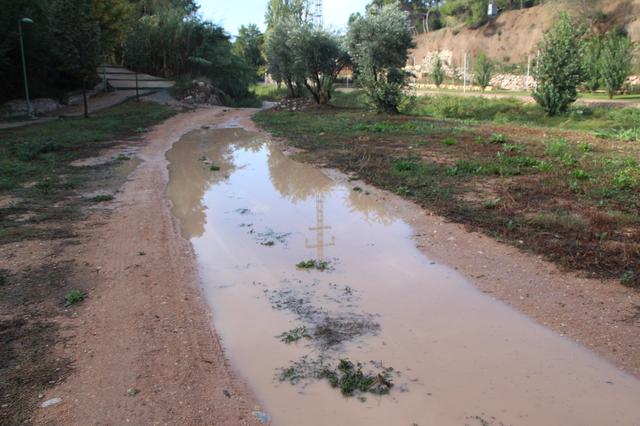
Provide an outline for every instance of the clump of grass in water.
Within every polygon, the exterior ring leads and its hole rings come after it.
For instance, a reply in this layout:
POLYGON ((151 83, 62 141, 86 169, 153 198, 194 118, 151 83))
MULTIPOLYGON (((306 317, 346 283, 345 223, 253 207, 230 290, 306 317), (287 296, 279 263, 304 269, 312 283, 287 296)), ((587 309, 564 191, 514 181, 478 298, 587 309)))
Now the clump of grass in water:
POLYGON ((341 359, 336 367, 330 366, 322 359, 309 359, 305 356, 291 363, 289 367, 281 369, 277 377, 279 381, 296 385, 307 381, 327 379, 333 388, 340 389, 343 396, 350 397, 370 393, 378 395, 385 395, 389 393, 393 385, 390 375, 395 370, 391 367, 387 368, 373 364, 380 371, 376 372, 365 372, 361 363, 354 363, 347 359, 341 359))
POLYGON ((65 307, 68 307, 83 301, 86 297, 86 293, 84 291, 80 290, 72 290, 72 291, 68 293, 65 297, 65 307))
POLYGON ((331 262, 329 261, 317 260, 312 259, 304 261, 297 262, 296 267, 300 269, 307 269, 305 270, 315 269, 319 271, 331 270, 332 268, 331 262))
POLYGON ((347 359, 341 359, 336 369, 326 369, 321 372, 320 376, 327 379, 333 388, 339 388, 343 396, 353 396, 357 393, 370 393, 380 395, 384 395, 388 394, 393 384, 388 374, 394 369, 385 369, 380 373, 376 374, 366 373, 362 372, 362 364, 358 362, 355 364, 347 359))
POLYGON ((303 338, 310 339, 311 335, 307 332, 307 328, 304 326, 300 326, 285 332, 277 336, 281 341, 287 344, 293 343, 298 341, 303 338))
POLYGON ((99 194, 101 195, 97 195, 91 198, 90 201, 98 203, 103 202, 110 201, 114 199, 113 195, 107 194, 99 194))
POLYGON ((117 161, 125 161, 130 160, 130 157, 124 154, 120 154, 114 159, 117 161))

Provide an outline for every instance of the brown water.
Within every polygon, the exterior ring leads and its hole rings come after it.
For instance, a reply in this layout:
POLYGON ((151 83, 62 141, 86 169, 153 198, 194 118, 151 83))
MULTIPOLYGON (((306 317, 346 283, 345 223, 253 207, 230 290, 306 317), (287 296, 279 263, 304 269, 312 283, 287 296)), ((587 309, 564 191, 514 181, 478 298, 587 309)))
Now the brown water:
POLYGON ((507 306, 482 294, 451 268, 428 260, 414 245, 411 228, 369 195, 335 182, 315 168, 292 161, 262 137, 238 128, 194 131, 182 138, 167 155, 170 162, 170 183, 167 190, 185 237, 191 240, 196 253, 207 300, 213 310, 215 326, 230 359, 255 392, 276 425, 502 425, 640 425, 640 382, 570 341, 542 327, 507 306), (384 396, 364 395, 367 399, 346 398, 322 380, 303 381, 295 385, 277 380, 280 370, 305 355, 311 360, 322 356, 329 365, 342 358, 363 362, 366 370, 376 371, 371 359, 394 368, 391 394, 384 396), (341 342, 306 339, 287 345, 275 336, 304 324, 311 331, 329 319, 340 325, 341 342), (332 271, 306 271, 295 268, 297 261, 322 258, 332 262, 332 271), (221 169, 211 172, 209 161, 221 169))

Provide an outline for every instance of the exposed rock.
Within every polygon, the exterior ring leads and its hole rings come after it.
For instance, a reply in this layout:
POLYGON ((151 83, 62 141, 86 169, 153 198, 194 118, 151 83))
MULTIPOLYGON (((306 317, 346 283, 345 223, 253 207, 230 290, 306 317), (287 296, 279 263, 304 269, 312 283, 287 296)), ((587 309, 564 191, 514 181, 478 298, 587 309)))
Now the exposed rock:
MULTIPOLYGON (((62 98, 62 103, 65 105, 81 105, 83 102, 83 97, 82 90, 78 90, 70 92, 64 94, 62 98)), ((87 99, 88 99, 96 95, 96 90, 87 90, 87 99)))
POLYGON ((194 104, 222 105, 224 96, 223 92, 209 83, 204 81, 193 80, 190 88, 187 89, 183 92, 181 101, 194 104))
POLYGON ((313 103, 311 100, 304 98, 286 98, 281 101, 278 104, 275 108, 279 110, 298 111, 303 110, 313 103))
POLYGON ((57 397, 46 400, 41 405, 42 408, 46 408, 50 406, 56 405, 62 402, 62 398, 57 397))
MULTIPOLYGON (((43 114, 54 111, 62 107, 60 103, 53 99, 47 98, 39 98, 31 100, 32 109, 37 114, 43 114)), ((27 114, 27 105, 25 100, 21 99, 8 101, 4 104, 2 109, 5 111, 5 115, 12 116, 27 114)))

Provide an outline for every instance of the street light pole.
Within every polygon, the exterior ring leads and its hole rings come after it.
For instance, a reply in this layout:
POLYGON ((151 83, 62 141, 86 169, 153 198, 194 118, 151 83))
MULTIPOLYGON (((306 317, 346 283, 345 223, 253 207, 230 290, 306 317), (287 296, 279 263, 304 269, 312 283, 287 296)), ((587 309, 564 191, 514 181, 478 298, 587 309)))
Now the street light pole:
POLYGON ((28 85, 26 67, 25 55, 23 38, 22 29, 22 23, 28 24, 32 24, 34 22, 29 18, 23 18, 18 20, 19 34, 21 52, 21 56, 24 82, 26 103, 27 105, 28 116, 33 116, 32 109, 29 97, 28 85))

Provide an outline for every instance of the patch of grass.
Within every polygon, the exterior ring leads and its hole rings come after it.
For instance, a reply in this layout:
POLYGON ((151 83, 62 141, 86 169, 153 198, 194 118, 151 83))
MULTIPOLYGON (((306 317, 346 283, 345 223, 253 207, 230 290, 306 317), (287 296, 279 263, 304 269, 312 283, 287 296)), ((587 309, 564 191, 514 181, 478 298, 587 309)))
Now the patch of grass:
MULTIPOLYGON (((537 106, 500 101, 500 105, 488 104, 488 109, 497 108, 508 118, 505 125, 495 125, 500 121, 494 112, 481 111, 478 117, 443 119, 423 118, 415 111, 410 115, 375 114, 362 110, 339 108, 294 113, 267 111, 258 113, 254 121, 276 135, 286 137, 292 145, 305 151, 296 157, 303 161, 326 164, 357 175, 366 182, 410 198, 431 211, 529 251, 541 254, 569 268, 588 271, 600 277, 619 278, 628 267, 640 268, 640 250, 633 236, 640 232, 640 224, 625 225, 621 222, 601 218, 603 210, 615 211, 625 215, 636 215, 640 205, 640 172, 638 166, 640 145, 614 141, 605 144, 594 141, 589 133, 595 128, 638 127, 632 123, 638 112, 593 108, 576 108, 564 116, 549 118, 537 112, 537 106), (556 212, 563 209, 570 218, 538 218, 540 214, 556 212), (489 134, 504 134, 509 143, 489 143, 489 134), (451 150, 438 141, 456 138, 456 148, 451 150), (589 225, 584 227, 570 221, 579 216, 589 225), (620 122, 613 122, 614 114, 624 117, 620 122), (607 236, 594 240, 594 233, 607 236), (572 132, 549 129, 554 127, 572 132), (535 117, 529 123, 528 115, 535 117), (385 125, 376 127, 376 121, 385 125)), ((459 108, 483 107, 483 102, 459 108)))
POLYGON ((91 198, 90 201, 97 203, 105 202, 110 201, 114 199, 114 196, 109 194, 100 194, 91 198))
POLYGON ((453 146, 457 144, 457 141, 453 138, 447 138, 442 141, 442 143, 443 145, 448 146, 453 146))
POLYGON ((504 144, 508 141, 505 135, 500 133, 492 133, 489 140, 491 144, 504 144))
POLYGON ((211 171, 219 171, 220 169, 220 167, 215 165, 211 165, 210 168, 211 171))
POLYGON ((621 279, 622 284, 630 286, 634 284, 636 281, 636 272, 631 270, 627 271, 625 271, 622 276, 621 279))
POLYGON ((324 260, 319 260, 309 259, 311 260, 301 261, 296 264, 297 269, 304 269, 308 270, 311 269, 315 269, 319 271, 324 271, 332 269, 332 262, 324 260))
POLYGON ((121 153, 122 154, 118 154, 115 159, 117 161, 126 161, 131 159, 130 157, 126 155, 121 153))
POLYGON ((65 297, 65 304, 64 302, 65 307, 68 307, 84 301, 86 297, 87 296, 85 292, 81 290, 72 290, 72 291, 68 293, 65 297))
POLYGON ((327 379, 333 388, 339 388, 343 396, 353 396, 360 393, 370 393, 378 395, 384 395, 388 394, 393 386, 389 373, 390 371, 384 370, 378 374, 364 373, 362 369, 363 365, 360 362, 355 364, 351 361, 347 359, 340 359, 338 366, 334 369, 325 369, 320 373, 320 377, 327 379))
POLYGON ((308 339, 312 337, 308 332, 306 326, 301 326, 287 331, 277 336, 281 341, 287 344, 293 343, 298 341, 304 338, 308 339))
POLYGON ((279 87, 274 84, 257 84, 249 88, 250 91, 254 93, 255 97, 260 101, 267 101, 276 102, 281 100, 285 97, 287 92, 286 88, 287 87, 283 85, 279 87))
POLYGON ((5 189, 14 189, 24 181, 41 181, 43 177, 64 173, 66 167, 71 161, 91 155, 106 145, 105 143, 141 131, 171 116, 174 112, 169 107, 145 102, 130 102, 94 115, 87 119, 81 118, 69 118, 17 129, 0 130, 0 182, 5 189))

